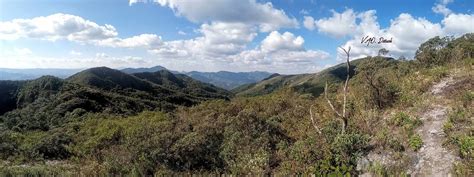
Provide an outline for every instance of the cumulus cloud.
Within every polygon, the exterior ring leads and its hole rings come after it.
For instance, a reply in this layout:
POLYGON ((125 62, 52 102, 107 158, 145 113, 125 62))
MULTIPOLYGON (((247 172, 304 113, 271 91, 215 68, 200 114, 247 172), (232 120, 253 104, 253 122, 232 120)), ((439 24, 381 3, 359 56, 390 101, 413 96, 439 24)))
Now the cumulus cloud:
POLYGON ((90 44, 115 47, 141 47, 157 45, 161 43, 161 37, 153 34, 143 34, 124 39, 117 37, 119 32, 110 24, 101 25, 78 16, 67 14, 58 13, 47 16, 42 16, 29 19, 15 19, 10 21, 0 22, 0 40, 15 40, 21 38, 29 38, 54 41, 59 40, 66 40, 76 42, 83 44, 90 44))
POLYGON ((255 28, 249 25, 241 23, 232 23, 214 22, 209 24, 203 24, 198 31, 202 36, 192 39, 186 40, 166 41, 160 47, 150 50, 151 53, 164 57, 175 57, 179 58, 190 57, 203 58, 201 59, 211 58, 220 59, 228 55, 232 55, 238 53, 246 48, 247 44, 254 40, 257 34, 255 28))
POLYGON ((352 9, 348 9, 342 13, 339 13, 333 10, 332 11, 332 16, 327 18, 323 18, 318 20, 315 20, 311 17, 306 16, 304 21, 304 25, 307 29, 312 30, 314 30, 316 26, 318 30, 318 31, 322 33, 328 34, 334 37, 340 38, 350 34, 356 26, 356 15, 352 9))
MULTIPOLYGON (((361 12, 355 12, 350 8, 341 13, 333 11, 333 16, 317 20, 313 20, 316 27, 319 31, 335 37, 340 37, 349 35, 352 38, 342 45, 345 47, 352 47, 351 53, 353 58, 357 58, 377 55, 379 48, 385 48, 389 50, 391 55, 395 57, 399 56, 412 57, 420 44, 430 38, 437 36, 442 36, 453 35, 457 36, 474 31, 474 16, 467 14, 458 14, 452 13, 446 16, 441 23, 434 23, 424 18, 414 17, 411 14, 403 13, 391 21, 389 26, 385 28, 381 28, 377 20, 376 11, 372 10, 361 12), (362 38, 367 36, 375 37, 378 42, 380 37, 387 39, 393 39, 392 43, 379 44, 366 46, 368 45, 361 43, 362 38)), ((311 19, 307 16, 308 24, 310 24, 311 19)), ((338 58, 340 58, 341 51, 338 51, 338 58)), ((311 25, 305 25, 309 29, 311 30, 311 25)))
POLYGON ((461 35, 467 32, 474 32, 474 14, 450 14, 442 20, 442 23, 444 27, 444 33, 447 34, 457 35, 461 35))
POLYGON ((267 52, 282 51, 298 51, 303 50, 304 39, 300 36, 295 37, 292 33, 288 32, 281 34, 276 31, 272 31, 261 43, 261 48, 262 50, 267 52))
POLYGON ((412 57, 420 44, 430 38, 435 36, 442 35, 442 29, 441 24, 433 23, 423 18, 415 18, 409 14, 403 13, 396 18, 392 20, 389 27, 381 29, 377 21, 376 20, 375 11, 367 11, 358 15, 360 21, 352 39, 345 43, 344 47, 352 46, 352 51, 354 58, 368 56, 375 56, 380 48, 387 48, 393 56, 401 56, 412 57), (364 36, 376 37, 377 42, 380 37, 388 39, 393 39, 393 42, 379 45, 368 45, 360 43, 364 36))
POLYGON ((254 49, 247 49, 247 45, 255 39, 257 29, 247 25, 239 23, 213 23, 209 24, 203 24, 199 30, 202 36, 193 39, 185 40, 165 41, 163 45, 155 49, 149 51, 159 58, 173 58, 178 62, 193 63, 193 66, 198 66, 202 68, 213 67, 226 68, 234 70, 237 68, 242 68, 259 70, 263 69, 268 70, 270 69, 275 72, 288 73, 314 72, 319 68, 315 68, 317 62, 330 56, 327 52, 316 50, 306 50, 304 47, 304 39, 289 32, 280 33, 276 31, 270 32, 261 42, 259 46, 254 49))
POLYGON ((73 41, 83 42, 91 40, 99 40, 117 36, 116 30, 113 26, 106 24, 102 26, 77 16, 59 13, 44 17, 43 16, 30 19, 15 19, 11 21, 4 22, 0 22, 0 39, 4 39, 33 38, 37 38, 47 40, 52 40, 67 39, 73 41))
POLYGON ((165 7, 171 8, 177 16, 182 16, 193 22, 198 23, 218 22, 233 23, 242 23, 255 25, 259 26, 261 31, 267 32, 281 28, 286 27, 290 28, 297 27, 298 23, 296 19, 288 17, 283 10, 274 8, 271 2, 261 3, 254 0, 195 0, 191 1, 173 0, 130 0, 129 3, 131 5, 138 2, 153 2, 165 7))
POLYGON ((258 68, 263 66, 266 67, 270 66, 275 71, 282 73, 290 73, 313 72, 321 68, 316 68, 318 62, 325 59, 328 59, 330 55, 326 52, 317 50, 307 50, 303 47, 304 43, 304 39, 300 36, 296 36, 289 32, 280 33, 276 31, 272 31, 261 43, 260 46, 252 50, 246 50, 236 55, 230 56, 230 57, 234 62, 252 66, 258 68))
POLYGON ((303 24, 306 29, 307 27, 307 29, 312 31, 313 30, 316 28, 314 20, 314 18, 310 16, 304 16, 304 19, 303 24))

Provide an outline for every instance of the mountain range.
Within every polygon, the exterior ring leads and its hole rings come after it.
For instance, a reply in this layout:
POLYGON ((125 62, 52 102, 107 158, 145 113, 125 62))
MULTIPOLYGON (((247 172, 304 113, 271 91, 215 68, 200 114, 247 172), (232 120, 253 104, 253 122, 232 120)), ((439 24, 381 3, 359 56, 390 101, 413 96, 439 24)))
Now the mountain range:
MULTIPOLYGON (((225 89, 230 90, 242 85, 257 82, 271 75, 271 73, 258 71, 248 72, 231 72, 227 71, 211 72, 200 72, 196 71, 186 72, 181 72, 169 70, 162 66, 155 66, 148 68, 126 68, 119 70, 125 73, 131 74, 147 72, 155 72, 159 71, 166 70, 174 74, 183 74, 188 76, 199 81, 211 84, 225 89)), ((0 80, 30 80, 38 78, 45 75, 50 75, 55 76, 61 78, 66 78, 84 69, 16 69, 0 68, 0 80)))

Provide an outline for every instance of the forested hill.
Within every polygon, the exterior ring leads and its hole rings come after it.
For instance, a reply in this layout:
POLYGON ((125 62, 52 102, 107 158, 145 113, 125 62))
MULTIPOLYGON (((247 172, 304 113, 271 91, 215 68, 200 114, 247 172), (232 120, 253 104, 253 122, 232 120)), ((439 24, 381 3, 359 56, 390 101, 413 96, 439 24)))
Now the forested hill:
POLYGON ((190 106, 206 100, 215 99, 229 99, 231 95, 229 92, 211 85, 199 82, 187 77, 175 76, 171 73, 167 72, 168 77, 177 79, 163 79, 162 75, 165 71, 154 73, 148 73, 136 74, 141 77, 127 74, 120 71, 104 67, 86 69, 64 80, 53 76, 45 76, 31 81, 0 81, 1 98, 0 103, 0 114, 4 114, 2 120, 8 127, 27 130, 36 129, 47 130, 88 113, 97 113, 101 112, 118 115, 132 115, 147 110, 159 110, 167 112, 175 109, 179 106, 190 106), (166 82, 152 82, 157 80, 166 80, 166 82))

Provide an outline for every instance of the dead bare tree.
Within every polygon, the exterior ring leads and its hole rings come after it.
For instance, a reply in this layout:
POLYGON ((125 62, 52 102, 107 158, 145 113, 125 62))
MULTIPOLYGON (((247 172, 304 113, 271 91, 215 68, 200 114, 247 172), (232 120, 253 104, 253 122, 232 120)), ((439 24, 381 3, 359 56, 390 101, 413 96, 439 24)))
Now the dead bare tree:
POLYGON ((311 106, 309 110, 310 112, 310 118, 313 126, 317 132, 318 134, 322 134, 321 130, 320 129, 317 125, 314 119, 312 111, 312 107, 311 106))
MULTIPOLYGON (((349 61, 350 57, 350 53, 351 47, 348 48, 348 50, 344 49, 345 48, 340 47, 345 53, 347 57, 346 60, 347 70, 347 74, 343 90, 343 99, 342 114, 338 111, 335 108, 331 101, 328 97, 328 84, 327 80, 325 86, 324 90, 325 98, 327 102, 330 107, 341 120, 342 122, 342 132, 344 135, 346 128, 348 124, 348 115, 346 114, 347 96, 348 88, 348 84, 350 77, 350 63, 349 61)), ((310 112, 310 118, 313 126, 317 132, 317 133, 322 134, 321 130, 317 125, 314 119, 312 111, 312 110, 311 106, 309 110, 310 112)))

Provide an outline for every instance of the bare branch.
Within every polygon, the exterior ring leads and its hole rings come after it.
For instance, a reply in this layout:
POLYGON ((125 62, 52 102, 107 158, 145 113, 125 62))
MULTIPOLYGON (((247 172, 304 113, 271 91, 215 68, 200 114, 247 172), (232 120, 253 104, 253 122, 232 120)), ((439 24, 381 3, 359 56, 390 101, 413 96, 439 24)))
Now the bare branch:
POLYGON ((327 101, 332 110, 340 117, 342 117, 342 116, 334 107, 331 101, 329 100, 327 92, 328 88, 328 82, 326 82, 325 89, 324 88, 325 94, 325 98, 327 101))
POLYGON ((310 107, 310 118, 312 122, 313 127, 315 128, 318 134, 322 134, 321 130, 319 128, 316 124, 314 118, 313 119, 312 107, 310 107))
POLYGON ((345 49, 341 47, 341 49, 345 52, 347 56, 346 60, 347 68, 347 76, 345 82, 343 91, 344 95, 343 106, 343 113, 342 115, 345 119, 346 117, 346 111, 347 95, 347 90, 348 84, 350 77, 350 61, 349 63, 350 56, 349 51, 350 53, 351 47, 346 51, 345 49))

